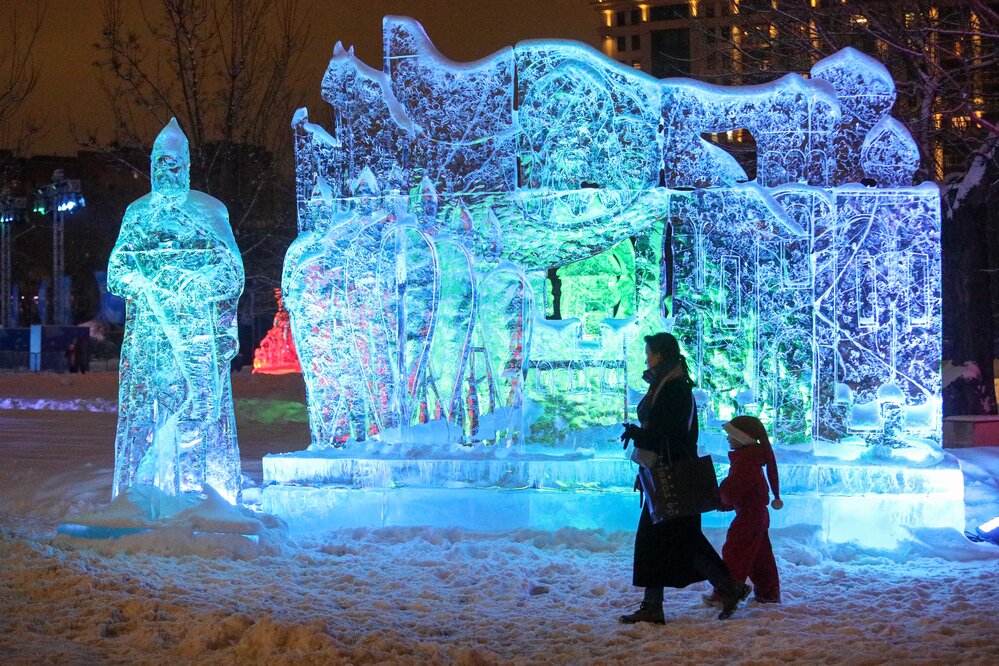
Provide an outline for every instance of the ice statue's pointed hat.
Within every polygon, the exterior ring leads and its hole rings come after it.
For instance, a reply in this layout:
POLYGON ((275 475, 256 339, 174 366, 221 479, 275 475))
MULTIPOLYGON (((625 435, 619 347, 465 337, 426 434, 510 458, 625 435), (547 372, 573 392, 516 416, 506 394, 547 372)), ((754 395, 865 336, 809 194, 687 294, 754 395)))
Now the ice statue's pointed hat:
POLYGON ((184 156, 185 158, 189 158, 189 143, 187 138, 174 117, 169 122, 161 131, 156 138, 153 145, 153 155, 165 153, 184 156))
POLYGON ((172 198, 186 196, 190 186, 190 156, 188 139, 180 128, 175 118, 172 118, 155 139, 151 159, 151 174, 153 190, 156 194, 172 198))

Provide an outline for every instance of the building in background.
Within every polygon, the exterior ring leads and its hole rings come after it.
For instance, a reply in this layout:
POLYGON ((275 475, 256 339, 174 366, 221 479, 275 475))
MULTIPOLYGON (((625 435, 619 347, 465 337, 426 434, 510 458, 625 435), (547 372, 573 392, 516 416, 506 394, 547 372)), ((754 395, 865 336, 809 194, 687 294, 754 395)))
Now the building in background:
MULTIPOLYGON (((605 55, 657 78, 686 77, 722 85, 749 85, 771 81, 789 72, 806 73, 817 61, 849 45, 886 64, 901 92, 893 114, 908 124, 924 154, 925 176, 938 181, 967 167, 969 151, 964 138, 981 130, 975 118, 999 124, 999 56, 992 33, 999 18, 999 3, 948 0, 590 0, 596 13, 598 45, 605 55), (906 51, 923 54, 919 60, 906 51)), ((753 178, 755 171, 755 140, 745 129, 737 129, 707 138, 731 151, 753 178)))

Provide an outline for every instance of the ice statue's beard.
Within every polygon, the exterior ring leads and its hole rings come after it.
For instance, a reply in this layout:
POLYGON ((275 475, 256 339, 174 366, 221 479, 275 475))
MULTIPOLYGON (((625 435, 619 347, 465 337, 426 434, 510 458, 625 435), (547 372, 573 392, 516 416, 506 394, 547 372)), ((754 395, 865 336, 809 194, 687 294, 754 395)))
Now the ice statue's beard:
POLYGON ((190 188, 189 180, 187 170, 177 173, 172 173, 168 172, 156 174, 153 180, 153 189, 154 193, 160 196, 172 199, 183 198, 188 195, 190 188))

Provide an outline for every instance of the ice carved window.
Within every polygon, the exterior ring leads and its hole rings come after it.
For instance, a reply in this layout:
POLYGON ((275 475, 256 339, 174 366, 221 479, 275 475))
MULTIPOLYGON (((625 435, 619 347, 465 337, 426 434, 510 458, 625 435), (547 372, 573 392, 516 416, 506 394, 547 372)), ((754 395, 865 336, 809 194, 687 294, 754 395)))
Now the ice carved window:
POLYGON ((868 328, 876 328, 878 321, 878 296, 877 279, 875 258, 866 252, 862 252, 857 255, 855 262, 856 280, 856 309, 858 326, 868 328))
POLYGON ((721 314, 724 324, 729 327, 738 327, 741 323, 742 290, 741 286, 742 268, 740 256, 734 255, 721 255, 720 260, 720 288, 719 301, 721 314))

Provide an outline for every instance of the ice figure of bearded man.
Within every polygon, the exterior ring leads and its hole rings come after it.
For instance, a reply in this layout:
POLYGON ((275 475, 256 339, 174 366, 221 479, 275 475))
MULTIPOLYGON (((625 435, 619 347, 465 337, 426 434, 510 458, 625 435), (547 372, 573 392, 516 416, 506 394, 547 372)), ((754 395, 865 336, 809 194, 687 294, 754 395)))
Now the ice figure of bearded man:
POLYGON ((190 161, 188 141, 174 118, 155 139, 151 161, 152 191, 128 206, 108 267, 108 289, 126 300, 127 313, 120 368, 119 411, 115 455, 114 496, 133 486, 155 486, 163 495, 179 499, 186 493, 201 493, 207 484, 232 503, 239 499, 241 474, 231 392, 230 363, 238 349, 237 302, 244 285, 243 265, 229 222, 226 207, 217 199, 190 188, 190 161))

